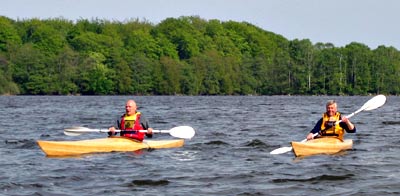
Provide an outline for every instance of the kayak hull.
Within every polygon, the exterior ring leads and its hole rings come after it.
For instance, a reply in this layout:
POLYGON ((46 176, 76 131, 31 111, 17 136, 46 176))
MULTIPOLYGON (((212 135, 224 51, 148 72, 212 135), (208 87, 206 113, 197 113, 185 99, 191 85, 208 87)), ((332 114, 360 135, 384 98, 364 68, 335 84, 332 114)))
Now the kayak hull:
POLYGON ((333 137, 322 137, 317 139, 309 140, 306 142, 291 142, 292 147, 294 152, 296 156, 306 156, 318 154, 334 154, 344 150, 352 149, 353 141, 349 139, 345 140, 343 140, 333 137))
POLYGON ((91 139, 87 140, 71 141, 37 141, 38 145, 47 156, 68 156, 84 154, 91 153, 110 152, 133 151, 144 149, 176 148, 181 147, 185 144, 183 139, 171 140, 145 140, 141 142, 132 139, 121 137, 108 137, 110 138, 91 139))

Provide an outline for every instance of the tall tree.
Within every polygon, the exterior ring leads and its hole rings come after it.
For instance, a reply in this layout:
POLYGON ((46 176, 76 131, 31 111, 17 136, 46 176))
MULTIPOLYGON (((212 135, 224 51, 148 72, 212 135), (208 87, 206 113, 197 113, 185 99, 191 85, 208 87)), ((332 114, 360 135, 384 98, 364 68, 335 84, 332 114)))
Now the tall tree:
POLYGON ((0 52, 3 51, 7 51, 7 49, 9 46, 10 45, 20 45, 22 41, 18 34, 18 33, 15 26, 13 25, 14 21, 3 16, 0 16, 0 52))
POLYGON ((348 66, 349 71, 347 71, 348 75, 347 75, 349 83, 351 84, 351 94, 367 94, 371 89, 371 73, 370 64, 371 50, 364 44, 353 42, 345 46, 345 50, 347 58, 346 59, 348 66))

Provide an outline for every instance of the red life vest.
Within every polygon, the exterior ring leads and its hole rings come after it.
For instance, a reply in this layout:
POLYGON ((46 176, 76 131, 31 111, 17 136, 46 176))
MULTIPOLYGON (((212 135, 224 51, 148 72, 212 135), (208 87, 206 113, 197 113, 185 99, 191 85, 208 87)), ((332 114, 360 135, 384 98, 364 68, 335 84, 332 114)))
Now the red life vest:
POLYGON ((145 129, 141 126, 140 119, 140 112, 136 112, 135 115, 129 116, 128 117, 125 113, 121 118, 120 127, 121 131, 120 135, 124 137, 127 137, 141 141, 145 138, 144 137, 145 133, 141 132, 139 132, 139 130, 143 130, 145 129))

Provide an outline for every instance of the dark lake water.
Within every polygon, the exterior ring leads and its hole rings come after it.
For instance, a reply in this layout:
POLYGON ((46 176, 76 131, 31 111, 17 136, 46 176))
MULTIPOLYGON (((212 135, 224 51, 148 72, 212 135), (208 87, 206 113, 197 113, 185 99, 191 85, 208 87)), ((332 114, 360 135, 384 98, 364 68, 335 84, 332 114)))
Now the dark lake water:
MULTIPOLYGON (((0 195, 253 195, 400 195, 400 97, 390 96, 384 106, 375 110, 362 112, 351 118, 352 122, 357 126, 357 134, 346 134, 346 139, 353 139, 354 145, 352 150, 334 155, 322 155, 299 158, 295 158, 292 152, 279 155, 270 155, 270 151, 283 146, 289 146, 289 141, 301 141, 322 115, 327 99, 337 99, 340 111, 345 114, 349 114, 357 110, 372 97, 362 96, 225 96, 208 97, 174 96, 0 96, 0 165, 1 169, 0 182, 0 195), (36 144, 36 140, 76 140, 106 137, 106 135, 95 133, 72 137, 63 134, 63 129, 74 126, 86 126, 92 128, 108 128, 114 118, 124 112, 125 101, 133 97, 137 102, 139 109, 150 121, 154 129, 169 129, 176 126, 189 125, 196 129, 196 136, 186 142, 182 148, 132 152, 105 153, 66 158, 47 158, 36 144)), ((167 134, 156 134, 154 139, 173 139, 167 134)))

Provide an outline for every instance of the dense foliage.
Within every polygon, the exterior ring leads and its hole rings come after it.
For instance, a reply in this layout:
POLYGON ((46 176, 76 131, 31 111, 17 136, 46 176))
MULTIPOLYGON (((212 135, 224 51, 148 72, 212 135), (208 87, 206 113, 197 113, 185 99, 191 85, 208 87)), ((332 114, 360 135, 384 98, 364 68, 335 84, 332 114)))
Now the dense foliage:
POLYGON ((72 21, 61 18, 40 20, 36 19, 15 20, 0 16, 0 94, 64 95, 69 94, 102 95, 127 94, 148 95, 264 95, 291 94, 312 95, 327 94, 331 95, 400 94, 400 52, 392 47, 380 46, 373 50, 361 43, 350 43, 344 47, 337 47, 329 43, 320 43, 312 44, 310 40, 288 40, 282 36, 266 31, 246 22, 207 20, 195 17, 168 18, 156 25, 135 19, 122 22, 96 19, 72 21))

